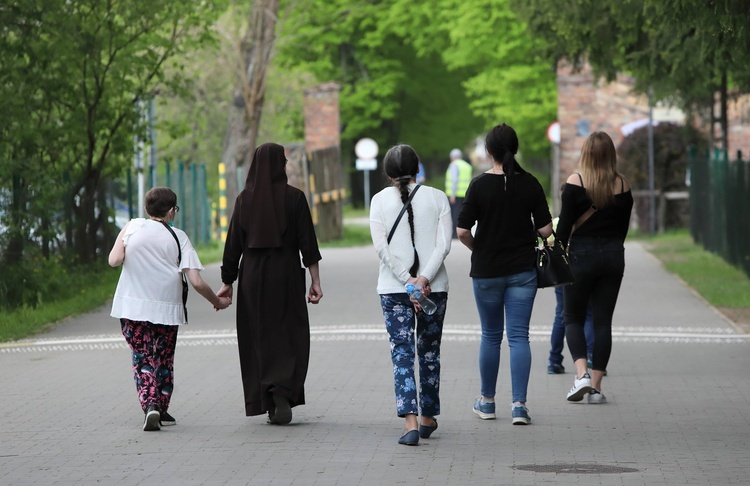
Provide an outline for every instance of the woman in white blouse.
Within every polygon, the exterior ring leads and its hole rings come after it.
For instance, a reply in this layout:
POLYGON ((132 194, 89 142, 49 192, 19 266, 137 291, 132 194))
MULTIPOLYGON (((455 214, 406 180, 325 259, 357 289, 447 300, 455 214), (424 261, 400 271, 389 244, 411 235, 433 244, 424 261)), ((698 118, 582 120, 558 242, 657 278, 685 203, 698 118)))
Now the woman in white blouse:
POLYGON ((439 387, 440 377, 440 346, 448 292, 448 277, 443 263, 450 250, 452 231, 452 222, 449 202, 444 192, 416 184, 415 178, 419 168, 419 159, 413 148, 407 145, 399 145, 389 149, 384 158, 384 169, 394 186, 385 188, 374 196, 371 202, 370 223, 372 239, 380 260, 377 290, 379 294, 391 345, 397 413, 399 417, 405 418, 405 431, 398 442, 405 445, 417 445, 420 438, 428 438, 437 428, 436 416, 440 413, 439 387), (438 306, 433 315, 423 312, 419 304, 411 300, 404 287, 407 283, 422 285, 423 293, 438 306), (420 382, 418 392, 414 374, 415 353, 418 357, 420 382), (411 196, 403 218, 397 222, 399 214, 411 196), (392 238, 388 241, 395 224, 392 238))
POLYGON ((181 229, 169 227, 178 210, 176 194, 167 187, 154 187, 145 194, 145 208, 151 219, 138 218, 131 220, 120 232, 107 260, 112 267, 123 266, 113 301, 111 315, 120 319, 123 334, 131 349, 134 377, 141 407, 145 414, 143 431, 159 430, 160 425, 175 425, 175 419, 167 413, 173 389, 173 366, 178 326, 188 323, 182 296, 183 292, 182 272, 186 274, 192 286, 218 310, 228 307, 231 303, 231 297, 217 297, 200 275, 203 267, 187 235, 181 229))

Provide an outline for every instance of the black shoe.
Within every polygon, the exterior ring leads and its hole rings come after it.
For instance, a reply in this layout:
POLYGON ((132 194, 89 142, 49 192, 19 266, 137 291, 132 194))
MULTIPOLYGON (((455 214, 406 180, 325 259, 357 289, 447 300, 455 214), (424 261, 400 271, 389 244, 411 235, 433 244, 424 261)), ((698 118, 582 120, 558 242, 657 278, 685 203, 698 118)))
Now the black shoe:
POLYGON ((176 425, 176 419, 166 412, 161 412, 160 415, 160 425, 163 426, 171 426, 176 425))
POLYGON ((404 445, 408 445, 413 446, 418 445, 420 436, 419 431, 415 429, 407 432, 399 438, 398 443, 404 445))
POLYGON ((289 424, 292 419, 292 412, 291 407, 287 398, 277 393, 273 393, 273 398, 276 408, 272 419, 272 423, 282 425, 289 424))
POLYGON ((433 418, 435 426, 420 425, 422 424, 419 425, 419 434, 420 438, 429 438, 432 433, 437 430, 438 426, 437 420, 433 418))
POLYGON ((160 430, 160 419, 161 415, 159 409, 156 405, 152 405, 148 407, 145 413, 145 418, 143 427, 143 431, 155 431, 160 430))

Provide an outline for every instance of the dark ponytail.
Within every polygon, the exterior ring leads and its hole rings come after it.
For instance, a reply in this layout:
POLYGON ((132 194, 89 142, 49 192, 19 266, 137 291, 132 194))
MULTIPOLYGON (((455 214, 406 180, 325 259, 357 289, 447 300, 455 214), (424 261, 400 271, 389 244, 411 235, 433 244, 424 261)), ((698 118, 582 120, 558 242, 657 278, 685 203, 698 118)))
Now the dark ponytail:
MULTIPOLYGON (((387 176, 395 180, 394 185, 400 192, 402 202, 405 204, 409 197, 409 184, 411 179, 415 177, 419 169, 419 160, 417 155, 413 148, 408 145, 396 145, 389 150, 384 157, 384 170, 387 176)), ((408 222, 409 224, 414 256, 414 262, 409 271, 411 277, 417 277, 417 273, 419 268, 419 258, 415 244, 414 217, 412 205, 410 203, 407 207, 408 222)))
POLYGON ((485 140, 485 148, 495 161, 501 163, 506 179, 506 188, 512 187, 513 176, 517 173, 525 173, 513 156, 518 153, 519 143, 517 135, 513 128, 504 123, 493 128, 487 133, 485 140))

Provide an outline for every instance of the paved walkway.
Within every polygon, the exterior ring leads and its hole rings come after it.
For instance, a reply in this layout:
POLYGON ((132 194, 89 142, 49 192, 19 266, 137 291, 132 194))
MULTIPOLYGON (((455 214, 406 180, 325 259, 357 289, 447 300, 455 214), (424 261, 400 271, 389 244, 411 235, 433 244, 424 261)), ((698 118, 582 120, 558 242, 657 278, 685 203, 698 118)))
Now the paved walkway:
MULTIPOLYGON (((264 417, 244 417, 232 310, 216 313, 193 291, 190 300, 191 324, 180 332, 176 363, 176 387, 171 409, 179 425, 144 434, 129 365, 130 357, 116 321, 108 316, 108 307, 62 322, 51 331, 26 342, 0 344, 2 379, 0 437, 0 485, 132 485, 136 484, 195 485, 505 484, 706 485, 748 484, 750 480, 750 340, 665 270, 637 243, 628 243, 626 275, 616 313, 613 353, 604 387, 609 403, 601 406, 565 402, 574 374, 546 375, 546 359, 555 298, 552 289, 539 291, 532 320, 533 365, 528 402, 534 424, 526 427, 511 426, 508 354, 504 343, 498 390, 498 421, 480 421, 470 410, 479 389, 477 362, 479 325, 468 276, 468 251, 457 243, 448 258, 451 287, 442 356, 440 429, 416 448, 397 445, 403 422, 395 416, 389 350, 375 289, 377 258, 372 247, 325 250, 322 265, 323 303, 310 309, 313 341, 307 391, 308 404, 295 409, 291 426, 266 426, 264 417)), ((203 274, 218 289, 218 265, 211 266, 203 274)))

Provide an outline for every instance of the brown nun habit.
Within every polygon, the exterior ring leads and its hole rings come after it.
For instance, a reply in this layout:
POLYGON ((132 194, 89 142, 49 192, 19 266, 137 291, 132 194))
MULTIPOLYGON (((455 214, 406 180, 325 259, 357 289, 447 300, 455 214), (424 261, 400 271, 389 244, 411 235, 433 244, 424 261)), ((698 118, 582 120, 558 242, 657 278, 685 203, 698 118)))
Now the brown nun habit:
POLYGON ((287 184, 284 147, 269 142, 256 149, 245 188, 238 197, 229 225, 222 263, 222 281, 227 284, 239 281, 233 299, 237 314, 237 333, 246 415, 259 415, 276 410, 272 395, 279 392, 294 406, 305 404, 304 385, 308 367, 310 344, 309 322, 306 299, 306 283, 304 268, 317 263, 321 257, 308 204, 304 192, 287 184))

